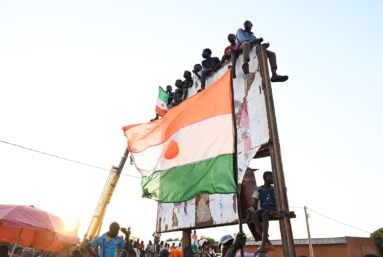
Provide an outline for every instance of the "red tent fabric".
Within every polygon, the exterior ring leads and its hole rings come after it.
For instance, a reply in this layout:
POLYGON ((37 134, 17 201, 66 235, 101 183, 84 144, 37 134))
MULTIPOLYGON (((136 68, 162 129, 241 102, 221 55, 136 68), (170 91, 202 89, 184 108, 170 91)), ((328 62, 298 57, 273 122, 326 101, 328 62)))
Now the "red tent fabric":
POLYGON ((69 248, 80 243, 80 240, 74 232, 66 230, 64 221, 57 216, 36 208, 28 206, 16 205, 0 205, 0 241, 4 242, 15 243, 21 230, 21 234, 17 244, 23 246, 53 252, 58 252, 69 248))

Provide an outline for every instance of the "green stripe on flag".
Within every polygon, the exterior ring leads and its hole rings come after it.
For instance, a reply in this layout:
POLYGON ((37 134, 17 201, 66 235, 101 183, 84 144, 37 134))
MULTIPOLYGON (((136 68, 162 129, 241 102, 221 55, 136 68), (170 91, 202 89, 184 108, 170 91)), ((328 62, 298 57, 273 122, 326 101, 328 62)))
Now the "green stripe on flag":
POLYGON ((161 88, 163 87, 159 86, 159 94, 158 98, 160 99, 167 104, 168 102, 168 97, 169 97, 166 91, 161 88))
POLYGON ((204 193, 211 194, 219 193, 220 194, 237 193, 237 188, 234 177, 233 168, 233 154, 224 154, 217 157, 196 163, 175 167, 168 170, 155 172, 151 176, 143 177, 141 184, 143 193, 142 197, 149 198, 164 203, 171 203, 187 201, 194 197, 204 193))

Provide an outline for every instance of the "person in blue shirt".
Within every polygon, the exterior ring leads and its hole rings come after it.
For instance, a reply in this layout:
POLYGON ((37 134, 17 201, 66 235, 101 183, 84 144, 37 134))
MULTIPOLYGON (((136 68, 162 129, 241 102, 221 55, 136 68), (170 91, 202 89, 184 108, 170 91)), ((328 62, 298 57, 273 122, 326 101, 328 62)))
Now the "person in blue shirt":
POLYGON ((117 257, 117 247, 124 249, 129 252, 129 247, 130 229, 129 227, 127 231, 124 227, 121 230, 125 234, 126 238, 125 243, 122 238, 118 236, 119 231, 120 231, 120 227, 118 223, 114 222, 109 225, 109 231, 89 242, 86 246, 87 251, 94 257, 117 257), (97 248, 95 247, 100 247, 99 251, 99 255, 94 252, 92 248, 97 248))
POLYGON ((201 84, 201 90, 205 89, 206 76, 211 72, 213 71, 217 71, 220 68, 221 64, 220 59, 217 57, 211 57, 212 53, 213 52, 209 49, 207 48, 203 50, 202 56, 205 60, 204 59, 201 63, 202 65, 201 84))
MULTIPOLYGON (((243 63, 242 68, 245 75, 249 74, 249 63, 250 59, 249 54, 251 46, 259 42, 259 43, 264 40, 261 38, 257 39, 253 34, 251 30, 253 26, 251 22, 247 20, 244 24, 244 29, 240 28, 237 32, 236 37, 236 45, 237 49, 243 52, 243 63)), ((272 73, 271 82, 283 82, 288 80, 288 76, 281 76, 277 74, 277 70, 276 53, 266 50, 267 57, 268 57, 271 68, 272 73)), ((267 43, 267 48, 269 45, 267 43)))
POLYGON ((247 211, 247 221, 253 221, 255 225, 257 233, 262 234, 262 241, 258 251, 274 251, 275 249, 268 238, 268 234, 269 220, 275 214, 276 210, 275 194, 273 185, 273 177, 271 171, 266 171, 263 175, 264 185, 256 189, 253 195, 254 201, 252 206, 247 211))

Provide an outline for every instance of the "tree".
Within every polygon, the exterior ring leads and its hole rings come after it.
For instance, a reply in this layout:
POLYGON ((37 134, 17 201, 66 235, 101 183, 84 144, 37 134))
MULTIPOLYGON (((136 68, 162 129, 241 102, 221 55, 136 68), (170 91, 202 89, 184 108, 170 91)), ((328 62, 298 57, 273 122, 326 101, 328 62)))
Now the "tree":
POLYGON ((370 238, 373 238, 380 251, 383 252, 383 228, 381 228, 377 230, 370 235, 370 238))
POLYGON ((254 241, 254 238, 252 234, 248 234, 246 235, 247 241, 254 241))
POLYGON ((179 238, 174 238, 173 241, 179 241, 179 238))
POLYGON ((173 239, 172 238, 168 238, 167 240, 166 238, 166 242, 173 241, 173 239))
POLYGON ((208 240, 209 243, 215 242, 215 239, 207 236, 200 236, 200 239, 198 240, 204 239, 208 240))

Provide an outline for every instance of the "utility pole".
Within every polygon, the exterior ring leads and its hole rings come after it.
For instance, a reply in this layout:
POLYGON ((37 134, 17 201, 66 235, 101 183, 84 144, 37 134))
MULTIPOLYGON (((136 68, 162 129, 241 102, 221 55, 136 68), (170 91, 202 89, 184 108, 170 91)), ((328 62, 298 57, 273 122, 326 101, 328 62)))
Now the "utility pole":
POLYGON ((305 216, 306 220, 306 224, 308 236, 309 245, 310 253, 310 257, 314 257, 314 254, 311 238, 309 224, 308 219, 309 217, 307 213, 307 209, 305 205, 304 208, 305 216))

